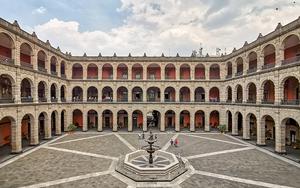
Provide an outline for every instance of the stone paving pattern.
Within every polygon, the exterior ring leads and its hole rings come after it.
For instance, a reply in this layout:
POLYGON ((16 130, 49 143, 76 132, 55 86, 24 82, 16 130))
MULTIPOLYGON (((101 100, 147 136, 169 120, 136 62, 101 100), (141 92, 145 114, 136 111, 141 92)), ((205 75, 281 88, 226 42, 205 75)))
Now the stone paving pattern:
MULTIPOLYGON (((128 146, 113 134, 92 138, 64 143, 59 144, 59 142, 105 134, 107 133, 93 134, 72 134, 58 140, 50 147, 63 148, 76 151, 87 152, 85 155, 49 149, 43 147, 1 168, 0 169, 0 188, 26 186, 71 177, 84 175, 96 172, 103 172, 108 170, 111 165, 112 160, 89 156, 89 153, 115 157, 131 152, 128 146)), ((287 163, 272 156, 255 149, 233 152, 192 159, 188 160, 195 170, 207 172, 250 180, 294 187, 300 187, 300 168, 287 163)), ((182 156, 190 156, 247 147, 245 146, 222 142, 227 141, 242 144, 236 140, 221 134, 202 134, 204 133, 191 136, 183 134, 178 134, 179 143, 179 147, 170 146, 167 150, 176 154, 180 152, 182 156), (217 139, 220 141, 209 140, 201 137, 217 139)), ((120 175, 116 177, 109 174, 93 177, 86 177, 83 179, 50 186, 54 187, 112 187, 120 188, 130 186, 135 187, 136 183, 131 185, 130 181, 120 175)), ((241 187, 245 188, 258 186, 233 181, 227 178, 221 179, 214 177, 197 174, 193 174, 185 180, 185 174, 174 181, 181 180, 180 187, 186 188, 207 187, 234 187, 241 187)), ((122 133, 118 134, 136 149, 139 146, 137 134, 122 133)), ((175 134, 158 134, 159 144, 162 148, 175 134)), ((154 187, 167 187, 162 185, 167 185, 157 183, 154 187)))

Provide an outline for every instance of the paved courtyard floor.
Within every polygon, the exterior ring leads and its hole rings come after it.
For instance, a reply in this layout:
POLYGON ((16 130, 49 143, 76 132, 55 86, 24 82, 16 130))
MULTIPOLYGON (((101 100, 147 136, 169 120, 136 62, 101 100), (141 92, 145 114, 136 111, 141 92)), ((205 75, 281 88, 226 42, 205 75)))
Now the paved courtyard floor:
POLYGON ((231 187, 300 187, 300 164, 292 161, 228 135, 216 133, 157 133, 157 135, 161 149, 181 156, 185 160, 189 166, 189 170, 185 173, 171 182, 150 183, 138 183, 131 180, 118 173, 114 170, 119 157, 140 148, 144 143, 138 139, 137 133, 88 133, 79 132, 70 135, 66 134, 31 150, 5 162, 0 164, 0 188, 25 187, 54 187, 60 187, 65 188, 82 187, 86 188, 93 187, 113 188, 132 187, 180 187, 185 188, 208 187, 231 187), (179 139, 179 147, 170 146, 170 139, 179 139))

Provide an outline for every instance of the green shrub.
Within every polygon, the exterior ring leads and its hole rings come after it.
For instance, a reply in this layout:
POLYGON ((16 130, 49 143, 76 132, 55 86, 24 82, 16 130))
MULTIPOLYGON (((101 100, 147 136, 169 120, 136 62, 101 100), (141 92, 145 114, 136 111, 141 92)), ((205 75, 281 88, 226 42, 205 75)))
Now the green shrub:
POLYGON ((70 124, 68 127, 68 131, 70 132, 76 130, 77 128, 74 124, 70 124))
POLYGON ((216 128, 218 128, 221 133, 222 131, 222 133, 226 131, 226 125, 222 124, 223 125, 220 125, 216 128))

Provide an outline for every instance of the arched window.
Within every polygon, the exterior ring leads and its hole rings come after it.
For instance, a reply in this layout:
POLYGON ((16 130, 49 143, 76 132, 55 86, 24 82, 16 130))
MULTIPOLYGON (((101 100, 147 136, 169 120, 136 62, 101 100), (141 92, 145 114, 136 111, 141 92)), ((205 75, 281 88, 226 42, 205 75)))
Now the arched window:
POLYGON ((211 79, 220 79, 220 69, 219 65, 215 64, 214 64, 210 66, 210 76, 209 74, 210 78, 211 79))
POLYGON ((83 79, 83 67, 79 64, 77 63, 73 65, 72 70, 72 79, 83 79))

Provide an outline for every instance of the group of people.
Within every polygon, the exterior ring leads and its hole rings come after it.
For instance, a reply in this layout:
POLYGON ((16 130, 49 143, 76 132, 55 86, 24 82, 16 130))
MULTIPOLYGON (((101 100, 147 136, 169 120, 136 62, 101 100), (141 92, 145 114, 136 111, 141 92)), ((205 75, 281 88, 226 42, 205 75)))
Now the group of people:
POLYGON ((170 145, 173 146, 178 147, 179 143, 178 138, 174 139, 176 140, 171 139, 170 141, 170 145))

